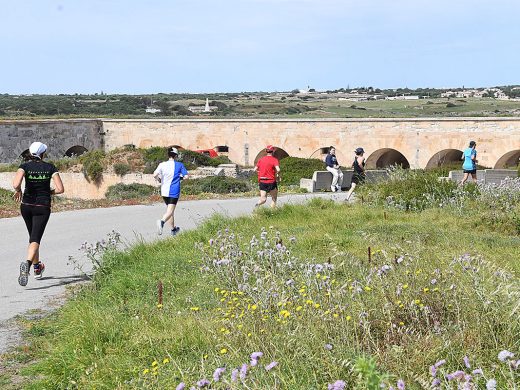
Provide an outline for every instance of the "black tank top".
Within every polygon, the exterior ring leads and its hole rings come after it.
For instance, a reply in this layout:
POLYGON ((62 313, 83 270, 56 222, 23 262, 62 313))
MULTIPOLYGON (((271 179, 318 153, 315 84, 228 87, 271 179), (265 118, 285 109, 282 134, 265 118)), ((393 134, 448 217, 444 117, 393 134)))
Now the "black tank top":
POLYGON ((22 164, 18 167, 24 170, 25 188, 22 200, 22 203, 30 205, 51 206, 51 195, 50 182, 54 173, 58 172, 57 168, 52 164, 38 160, 34 160, 22 164))
POLYGON ((364 175, 365 173, 364 169, 365 165, 365 161, 363 159, 362 166, 360 166, 356 157, 354 160, 353 164, 354 174, 359 175, 364 175))

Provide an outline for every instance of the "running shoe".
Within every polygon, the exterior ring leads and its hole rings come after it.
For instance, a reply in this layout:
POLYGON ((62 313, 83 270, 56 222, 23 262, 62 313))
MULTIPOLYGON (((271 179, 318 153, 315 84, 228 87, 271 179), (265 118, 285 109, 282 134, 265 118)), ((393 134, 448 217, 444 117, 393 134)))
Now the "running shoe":
POLYGON ((26 286, 28 282, 29 269, 29 265, 27 261, 23 261, 20 265, 20 273, 18 279, 18 283, 22 286, 26 286))
POLYGON ((174 236, 178 234, 180 230, 180 227, 174 227, 171 231, 171 235, 174 236))
POLYGON ((332 185, 331 186, 331 190, 332 192, 336 192, 337 188, 336 186, 332 185))
POLYGON ((157 231, 158 235, 162 235, 163 231, 163 229, 165 222, 161 220, 157 220, 156 224, 157 228, 157 231))
POLYGON ((34 275, 35 279, 40 279, 42 278, 45 267, 44 263, 40 262, 37 264, 36 264, 33 266, 34 270, 34 275))

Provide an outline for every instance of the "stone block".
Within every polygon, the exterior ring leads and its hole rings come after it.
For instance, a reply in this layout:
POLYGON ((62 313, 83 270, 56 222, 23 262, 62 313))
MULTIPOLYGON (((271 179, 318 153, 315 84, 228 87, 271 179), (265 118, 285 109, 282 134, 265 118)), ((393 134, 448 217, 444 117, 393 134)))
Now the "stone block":
POLYGON ((300 181, 300 188, 303 189, 308 190, 306 191, 310 193, 315 192, 314 182, 313 179, 301 178, 300 181))
POLYGON ((316 171, 313 173, 314 189, 317 190, 322 190, 324 189, 329 191, 332 183, 332 175, 330 172, 326 171, 316 171))
POLYGON ((225 176, 225 169, 220 167, 216 168, 213 172, 213 175, 218 176, 225 176))
MULTIPOLYGON (((518 173, 516 170, 498 169, 491 169, 483 171, 485 172, 485 183, 487 184, 491 183, 496 184, 500 184, 504 179, 509 178, 514 178, 518 177, 518 173)), ((477 173, 477 178, 480 179, 478 175, 477 173)))

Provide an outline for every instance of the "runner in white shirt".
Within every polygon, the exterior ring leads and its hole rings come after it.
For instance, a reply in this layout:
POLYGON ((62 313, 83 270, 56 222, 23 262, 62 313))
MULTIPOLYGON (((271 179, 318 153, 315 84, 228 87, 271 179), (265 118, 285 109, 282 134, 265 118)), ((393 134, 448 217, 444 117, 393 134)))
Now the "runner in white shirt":
POLYGON ((159 164, 153 174, 155 179, 161 183, 161 194, 167 206, 166 212, 161 219, 157 221, 157 230, 159 235, 163 233, 163 228, 166 222, 171 219, 171 232, 172 236, 176 235, 179 232, 180 228, 175 226, 174 217, 174 213, 176 205, 180 196, 180 191, 181 187, 180 182, 188 176, 188 172, 182 162, 174 161, 178 154, 178 150, 174 147, 168 148, 168 154, 169 160, 159 164))

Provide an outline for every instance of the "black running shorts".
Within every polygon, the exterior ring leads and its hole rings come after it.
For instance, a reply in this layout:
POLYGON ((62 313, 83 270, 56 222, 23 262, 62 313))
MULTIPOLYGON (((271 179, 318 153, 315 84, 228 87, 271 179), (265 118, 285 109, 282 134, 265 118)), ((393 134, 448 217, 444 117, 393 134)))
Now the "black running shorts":
POLYGON ((476 174, 476 169, 469 170, 465 170, 464 168, 463 173, 468 174, 476 174))
POLYGON ((166 205, 170 205, 171 204, 176 205, 178 201, 179 198, 169 197, 163 197, 163 199, 166 205))
POLYGON ((31 205, 21 204, 20 208, 22 216, 25 222, 29 235, 29 243, 35 242, 39 244, 44 232, 51 213, 51 208, 46 206, 37 206, 31 205))
POLYGON ((259 189, 262 191, 270 192, 278 188, 276 182, 270 183, 265 183, 259 182, 259 189))

